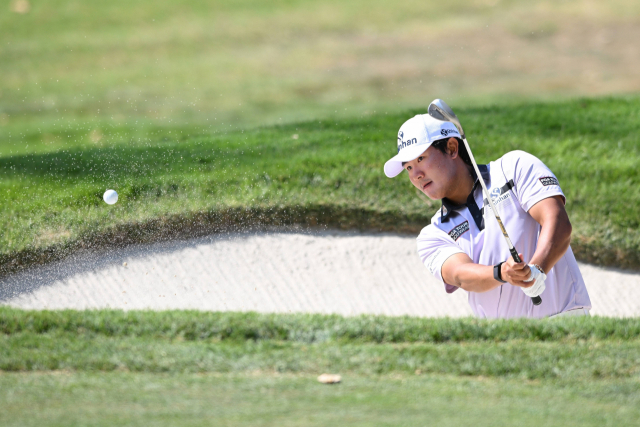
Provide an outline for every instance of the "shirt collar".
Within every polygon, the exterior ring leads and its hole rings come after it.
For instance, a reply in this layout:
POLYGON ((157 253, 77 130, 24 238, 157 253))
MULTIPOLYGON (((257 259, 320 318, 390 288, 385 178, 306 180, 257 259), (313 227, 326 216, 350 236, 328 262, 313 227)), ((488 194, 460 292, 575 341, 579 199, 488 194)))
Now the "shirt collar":
MULTIPOLYGON (((467 207, 467 203, 459 204, 455 204, 446 198, 442 198, 441 217, 441 221, 446 223, 449 219, 451 212, 461 210, 467 207)), ((478 165, 478 168, 485 183, 489 183, 490 179, 490 175, 488 165, 478 165)), ((474 200, 473 195, 476 189, 480 184, 476 173, 474 168, 472 168, 471 173, 474 180, 474 185, 471 191, 470 196, 466 200, 474 200)))

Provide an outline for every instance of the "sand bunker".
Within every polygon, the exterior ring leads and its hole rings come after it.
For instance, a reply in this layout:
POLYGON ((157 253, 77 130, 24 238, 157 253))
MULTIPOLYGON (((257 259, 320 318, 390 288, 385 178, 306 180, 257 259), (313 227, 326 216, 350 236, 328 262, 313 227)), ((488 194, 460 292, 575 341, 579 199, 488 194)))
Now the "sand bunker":
MULTIPOLYGON (((251 311, 281 313, 296 312, 318 313, 407 315, 429 317, 472 315, 464 290, 449 295, 420 262, 415 251, 415 237, 339 232, 273 232, 221 234, 187 241, 176 241, 109 251, 80 253, 64 261, 30 270, 0 280, 0 304, 33 309, 80 309, 103 308, 136 309, 190 309, 220 311, 251 311)), ((610 316, 640 316, 640 274, 580 264, 594 306, 591 314, 610 316)))

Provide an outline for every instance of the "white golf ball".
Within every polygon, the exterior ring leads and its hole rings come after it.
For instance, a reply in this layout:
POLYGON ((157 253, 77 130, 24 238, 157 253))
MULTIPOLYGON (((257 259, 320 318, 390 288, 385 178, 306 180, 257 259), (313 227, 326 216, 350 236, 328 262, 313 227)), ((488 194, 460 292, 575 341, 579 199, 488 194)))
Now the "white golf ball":
POLYGON ((116 191, 111 189, 110 189, 105 192, 103 196, 103 200, 108 204, 111 205, 115 204, 118 200, 118 195, 116 191))

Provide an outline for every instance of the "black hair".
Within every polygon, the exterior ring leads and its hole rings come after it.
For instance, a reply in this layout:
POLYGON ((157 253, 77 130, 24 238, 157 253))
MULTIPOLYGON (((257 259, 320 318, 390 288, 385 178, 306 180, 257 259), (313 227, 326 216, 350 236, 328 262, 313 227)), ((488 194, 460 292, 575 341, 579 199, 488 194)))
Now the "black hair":
MULTIPOLYGON (((468 153, 465 145, 461 138, 454 137, 458 142, 458 153, 460 157, 467 166, 473 167, 468 153)), ((438 150, 444 154, 447 154, 447 143, 450 138, 445 138, 436 141, 432 143, 432 147, 438 150)))

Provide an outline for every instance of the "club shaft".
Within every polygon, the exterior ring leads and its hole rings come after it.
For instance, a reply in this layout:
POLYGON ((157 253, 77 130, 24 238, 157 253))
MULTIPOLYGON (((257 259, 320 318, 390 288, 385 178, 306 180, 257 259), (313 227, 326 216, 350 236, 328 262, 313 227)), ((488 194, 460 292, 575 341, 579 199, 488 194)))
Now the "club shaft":
POLYGON ((517 253, 513 245, 503 224, 493 201, 491 198, 483 178, 480 172, 469 145, 465 137, 463 141, 479 181, 482 187, 483 193, 491 208, 496 219, 498 223, 502 233, 508 245, 509 249, 512 254, 515 252, 514 260, 517 262, 521 262, 517 253))

